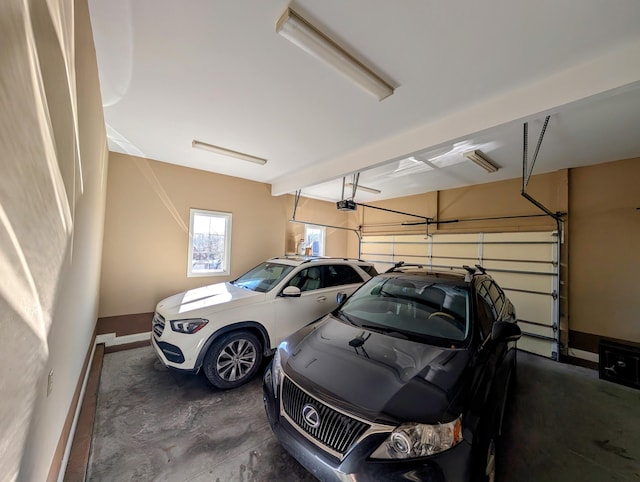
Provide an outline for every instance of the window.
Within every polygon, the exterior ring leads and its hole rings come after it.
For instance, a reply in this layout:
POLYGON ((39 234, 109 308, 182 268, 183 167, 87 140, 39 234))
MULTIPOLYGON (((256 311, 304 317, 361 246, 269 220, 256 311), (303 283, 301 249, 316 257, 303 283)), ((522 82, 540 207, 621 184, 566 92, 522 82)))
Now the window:
POLYGON ((495 320, 492 306, 483 298, 480 296, 477 297, 478 305, 478 318, 480 323, 481 333, 481 338, 484 340, 490 335, 493 324, 495 320))
POLYGON ((357 283, 362 283, 363 281, 359 274, 351 267, 346 265, 320 265, 303 269, 294 276, 287 285, 299 287, 302 292, 357 283))
POLYGON ((500 317, 503 313, 504 303, 505 296, 501 289, 500 289, 494 281, 489 287, 489 295, 495 307, 495 312, 496 318, 500 317))
POLYGON ((309 225, 305 225, 305 239, 306 247, 310 247, 310 255, 315 256, 325 256, 325 227, 321 226, 309 225))
POLYGON ((228 213, 191 209, 190 216, 188 262, 188 277, 203 276, 215 276, 230 275, 230 257, 231 225, 232 215, 228 213))
POLYGON ((344 265, 328 265, 323 267, 325 271, 325 277, 324 286, 328 287, 352 284, 357 283, 362 283, 363 281, 359 274, 350 266, 344 265))
POLYGON ((496 294, 495 285, 494 286, 493 291, 491 286, 493 283, 488 280, 484 280, 477 285, 477 292, 480 297, 486 302, 492 313, 492 316, 494 320, 498 317, 499 313, 497 311, 494 301, 491 296, 490 289, 496 294))
POLYGON ((294 267, 291 266, 274 263, 264 262, 230 283, 236 286, 250 290, 260 292, 265 292, 269 291, 281 281, 294 267))

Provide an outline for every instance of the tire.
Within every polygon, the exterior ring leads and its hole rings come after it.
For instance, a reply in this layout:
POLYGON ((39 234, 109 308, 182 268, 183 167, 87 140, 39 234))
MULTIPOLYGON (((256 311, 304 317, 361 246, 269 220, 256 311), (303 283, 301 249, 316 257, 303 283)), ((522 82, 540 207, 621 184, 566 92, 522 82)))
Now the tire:
POLYGON ((213 342, 204 359, 203 368, 206 377, 213 386, 220 389, 229 389, 238 387, 248 382, 257 372, 262 362, 262 345, 256 336, 247 331, 235 331, 221 336, 213 342))

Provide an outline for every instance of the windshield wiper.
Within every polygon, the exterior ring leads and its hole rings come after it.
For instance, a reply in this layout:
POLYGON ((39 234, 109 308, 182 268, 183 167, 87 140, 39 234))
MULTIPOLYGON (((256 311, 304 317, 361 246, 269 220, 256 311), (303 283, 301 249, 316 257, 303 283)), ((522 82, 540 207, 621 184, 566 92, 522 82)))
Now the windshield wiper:
POLYGON ((336 314, 339 318, 346 321, 355 326, 361 326, 358 324, 354 321, 342 311, 338 311, 336 314))
POLYGON ((370 325, 364 324, 359 326, 363 328, 382 333, 395 335, 396 337, 404 339, 409 339, 409 336, 405 333, 389 327, 378 325, 370 325))

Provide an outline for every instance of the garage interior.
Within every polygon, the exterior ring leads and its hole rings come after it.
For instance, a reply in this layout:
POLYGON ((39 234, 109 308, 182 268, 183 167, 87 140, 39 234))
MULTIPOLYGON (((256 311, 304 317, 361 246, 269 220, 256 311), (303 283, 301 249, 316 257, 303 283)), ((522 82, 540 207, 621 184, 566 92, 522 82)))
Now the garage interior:
POLYGON ((148 341, 155 303, 169 295, 201 285, 231 280, 267 258, 294 252, 309 226, 323 227, 325 255, 368 259, 381 268, 402 260, 437 267, 482 263, 505 287, 523 321, 519 379, 501 451, 501 480, 639 480, 638 431, 640 255, 640 135, 640 5, 634 0, 619 0, 614 8, 595 0, 504 4, 500 2, 393 5, 381 2, 198 1, 187 8, 170 1, 84 0, 6 1, 0 7, 1 66, 0 284, 1 322, 0 480, 272 480, 277 469, 303 481, 308 475, 268 437, 257 379, 239 392, 217 392, 200 377, 187 378, 158 369, 148 341), (240 433, 215 441, 216 427, 199 426, 190 444, 198 449, 127 465, 114 454, 110 464, 127 470, 117 475, 98 466, 101 449, 125 433, 123 425, 144 417, 135 410, 150 404, 146 417, 167 415, 161 395, 171 392, 176 416, 188 417, 184 407, 231 406, 242 396, 256 423, 241 430, 265 437, 253 444, 234 444, 240 433), (277 21, 288 8, 296 10, 385 81, 392 92, 380 101, 276 32, 277 21), (187 277, 190 209, 203 209, 233 214, 230 269, 228 276, 187 277), (238 457, 234 466, 202 465, 200 472, 170 472, 205 451, 238 457), (196 140, 267 161, 257 163, 193 148, 196 140), (479 150, 498 169, 490 173, 464 155, 479 150), (611 382, 611 367, 623 361, 629 370, 611 382), (336 201, 354 200, 356 210, 337 210, 336 201))

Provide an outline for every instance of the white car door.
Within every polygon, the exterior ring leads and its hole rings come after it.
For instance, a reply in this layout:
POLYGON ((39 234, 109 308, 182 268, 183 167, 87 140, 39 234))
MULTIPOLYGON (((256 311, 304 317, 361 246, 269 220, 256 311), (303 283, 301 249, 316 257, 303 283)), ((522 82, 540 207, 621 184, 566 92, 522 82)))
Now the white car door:
POLYGON ((349 265, 320 265, 306 268, 300 271, 289 284, 300 288, 301 292, 300 297, 277 297, 275 301, 276 308, 275 310, 274 329, 277 339, 275 344, 279 343, 286 337, 309 323, 333 310, 337 305, 337 294, 341 292, 350 294, 358 288, 363 281, 353 283, 354 280, 361 280, 360 275, 349 265), (344 280, 349 284, 339 284, 344 280))

